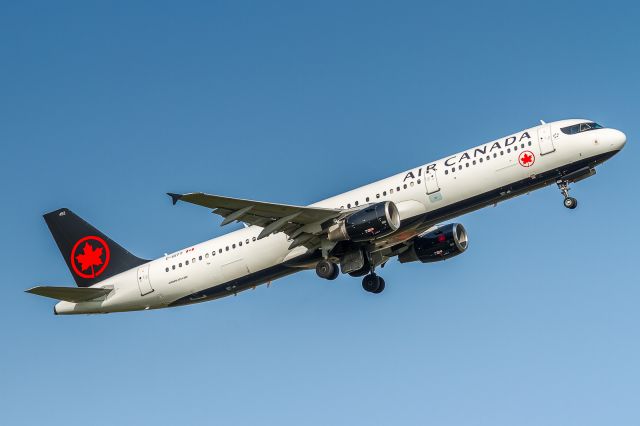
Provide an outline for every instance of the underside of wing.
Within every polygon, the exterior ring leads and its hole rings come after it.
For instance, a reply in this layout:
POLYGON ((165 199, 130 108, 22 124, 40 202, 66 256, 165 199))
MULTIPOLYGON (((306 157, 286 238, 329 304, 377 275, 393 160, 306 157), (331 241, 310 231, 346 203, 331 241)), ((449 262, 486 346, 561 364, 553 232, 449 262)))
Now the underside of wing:
POLYGON ((295 240, 291 247, 299 245, 311 246, 317 244, 315 236, 322 231, 321 224, 342 214, 342 210, 280 204, 234 198, 202 193, 195 193, 181 194, 169 193, 174 204, 181 201, 205 207, 212 209, 213 213, 224 217, 222 226, 235 221, 240 221, 264 228, 258 238, 260 239, 277 232, 284 232, 295 240))

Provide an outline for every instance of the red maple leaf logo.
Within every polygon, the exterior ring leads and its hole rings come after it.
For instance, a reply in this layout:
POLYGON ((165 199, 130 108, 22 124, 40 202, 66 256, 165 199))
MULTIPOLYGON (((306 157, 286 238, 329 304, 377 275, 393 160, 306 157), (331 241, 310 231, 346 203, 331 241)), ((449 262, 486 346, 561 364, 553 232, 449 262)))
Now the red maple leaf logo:
POLYGON ((95 272, 94 267, 102 265, 103 261, 102 261, 101 257, 103 253, 103 248, 99 247, 95 249, 86 241, 83 247, 83 253, 76 256, 76 260, 80 263, 82 272, 91 267, 91 275, 95 277, 95 272))
POLYGON ((523 164, 527 164, 531 162, 532 162, 532 156, 525 153, 525 155, 524 153, 521 159, 521 161, 523 164))

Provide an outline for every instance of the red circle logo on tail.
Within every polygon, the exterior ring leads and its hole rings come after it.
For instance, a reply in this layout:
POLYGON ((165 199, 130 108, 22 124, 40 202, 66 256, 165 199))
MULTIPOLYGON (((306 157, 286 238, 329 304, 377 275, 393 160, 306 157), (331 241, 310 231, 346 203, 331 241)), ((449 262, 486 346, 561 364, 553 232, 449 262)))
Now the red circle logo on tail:
POLYGON ((70 259, 73 271, 80 277, 89 279, 97 277, 105 271, 110 259, 110 251, 108 245, 102 238, 95 236, 88 236, 82 238, 76 242, 71 252, 70 259))
POLYGON ((519 155, 518 160, 520 165, 524 167, 529 167, 533 165, 535 161, 535 155, 530 151, 524 151, 519 155))

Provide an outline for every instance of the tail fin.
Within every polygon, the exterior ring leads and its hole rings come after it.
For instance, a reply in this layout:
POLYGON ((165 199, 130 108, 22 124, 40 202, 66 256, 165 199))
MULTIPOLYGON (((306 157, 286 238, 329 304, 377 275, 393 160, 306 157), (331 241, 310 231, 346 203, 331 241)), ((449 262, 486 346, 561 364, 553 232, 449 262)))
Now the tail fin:
POLYGON ((43 215, 45 220, 76 282, 79 287, 87 287, 122 272, 148 262, 149 261, 136 257, 98 230, 68 209, 64 208, 43 215))

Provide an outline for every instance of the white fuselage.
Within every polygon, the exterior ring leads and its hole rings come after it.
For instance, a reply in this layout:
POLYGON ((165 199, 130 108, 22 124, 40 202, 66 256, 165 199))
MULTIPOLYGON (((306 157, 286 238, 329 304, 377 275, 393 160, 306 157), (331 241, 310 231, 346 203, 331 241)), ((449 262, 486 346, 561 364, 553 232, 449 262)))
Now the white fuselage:
MULTIPOLYGON (((570 165, 593 160, 590 165, 599 164, 621 149, 626 140, 621 132, 613 129, 599 129, 571 135, 563 133, 560 129, 587 120, 565 120, 537 126, 415 168, 321 201, 312 205, 318 207, 353 209, 367 204, 390 200, 398 206, 403 223, 414 223, 410 228, 401 228, 383 243, 387 246, 409 240, 439 222, 555 182, 555 176, 536 181, 541 176, 570 165)), ((59 302, 55 308, 57 314, 98 313, 163 308, 171 305, 192 303, 226 296, 305 268, 306 264, 294 262, 307 254, 308 249, 301 245, 289 251, 290 239, 282 232, 257 240, 262 228, 250 226, 161 257, 137 268, 106 279, 93 287, 113 288, 112 292, 102 299, 83 303, 59 302), (284 267, 290 260, 293 266, 284 267)))

